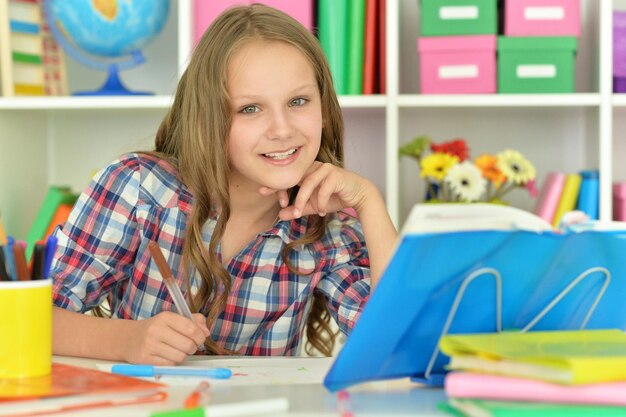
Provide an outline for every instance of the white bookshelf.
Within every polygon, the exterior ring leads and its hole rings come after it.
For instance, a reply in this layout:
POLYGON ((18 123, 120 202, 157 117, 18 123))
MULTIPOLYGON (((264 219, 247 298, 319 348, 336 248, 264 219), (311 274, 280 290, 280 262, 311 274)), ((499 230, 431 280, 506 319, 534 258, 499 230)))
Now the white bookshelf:
MULTIPOLYGON (((384 193, 392 219, 401 226, 413 204, 422 200, 423 186, 415 162, 398 156, 398 147, 424 133, 439 142, 461 136, 467 139, 473 157, 485 152, 497 152, 506 148, 517 148, 536 165, 540 181, 551 170, 569 172, 597 168, 601 171, 601 218, 608 220, 611 215, 611 185, 613 181, 626 180, 626 164, 621 163, 620 156, 626 154, 626 142, 619 133, 626 130, 626 95, 612 95, 612 9, 626 7, 625 0, 582 0, 582 35, 576 60, 576 93, 540 95, 420 95, 416 39, 419 34, 419 12, 416 0, 387 0, 387 95, 343 96, 339 98, 346 120, 346 157, 348 167, 372 179, 384 193)), ((9 233, 25 236, 49 184, 68 184, 78 191, 83 189, 92 173, 123 152, 150 147, 159 124, 171 102, 177 79, 185 68, 192 45, 190 27, 192 3, 188 0, 173 1, 170 17, 162 33, 145 50, 147 62, 138 68, 122 73, 122 79, 131 89, 155 91, 156 95, 140 97, 92 97, 0 98, 0 209, 9 233)), ((94 89, 103 81, 105 75, 69 62, 70 88, 75 89, 94 89)), ((520 189, 508 197, 510 204, 531 210, 535 203, 520 189)))

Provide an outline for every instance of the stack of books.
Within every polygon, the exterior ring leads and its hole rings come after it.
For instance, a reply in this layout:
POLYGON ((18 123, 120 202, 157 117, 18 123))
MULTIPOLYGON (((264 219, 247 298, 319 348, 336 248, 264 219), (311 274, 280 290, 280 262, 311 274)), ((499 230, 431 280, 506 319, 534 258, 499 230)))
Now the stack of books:
POLYGON ((318 37, 329 64, 337 94, 342 95, 356 95, 385 94, 386 88, 386 43, 385 39, 386 0, 224 0, 216 1, 196 0, 194 4, 193 29, 193 36, 196 44, 212 21, 225 10, 233 6, 260 3, 273 7, 290 15, 301 23, 318 37))
POLYGON ((0 92, 4 97, 19 96, 44 96, 67 95, 67 75, 65 65, 65 55, 51 34, 43 12, 43 0, 0 0, 0 92))
POLYGON ((446 375, 445 388, 449 401, 441 407, 452 414, 472 417, 533 415, 538 416, 626 416, 626 334, 620 330, 579 330, 569 331, 507 332, 487 334, 451 335, 443 337, 440 343, 441 351, 451 357, 449 368, 453 371, 446 375))
POLYGON ((597 170, 585 170, 577 173, 550 172, 547 176, 541 188, 541 191, 534 212, 540 217, 558 227, 564 214, 569 211, 576 210, 584 212, 591 220, 597 220, 599 217, 599 174, 597 170))

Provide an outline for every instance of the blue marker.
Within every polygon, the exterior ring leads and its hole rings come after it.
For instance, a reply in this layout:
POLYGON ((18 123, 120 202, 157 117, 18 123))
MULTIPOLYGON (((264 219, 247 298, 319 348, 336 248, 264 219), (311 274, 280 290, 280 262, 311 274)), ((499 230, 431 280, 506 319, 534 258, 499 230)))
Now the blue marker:
POLYGON ((13 248, 15 241, 13 237, 9 236, 7 238, 7 244, 3 247, 5 259, 6 269, 10 279, 14 281, 17 280, 17 276, 14 258, 13 252, 13 248))
POLYGON ((169 367, 146 365, 117 364, 112 366, 111 372, 123 375, 135 377, 150 377, 171 376, 194 377, 199 377, 219 379, 229 379, 232 375, 232 370, 225 368, 179 367, 169 367))
POLYGON ((58 237, 54 236, 56 232, 59 227, 57 227, 54 233, 51 234, 46 241, 43 271, 43 279, 49 278, 50 269, 51 269, 52 262, 58 243, 58 237))

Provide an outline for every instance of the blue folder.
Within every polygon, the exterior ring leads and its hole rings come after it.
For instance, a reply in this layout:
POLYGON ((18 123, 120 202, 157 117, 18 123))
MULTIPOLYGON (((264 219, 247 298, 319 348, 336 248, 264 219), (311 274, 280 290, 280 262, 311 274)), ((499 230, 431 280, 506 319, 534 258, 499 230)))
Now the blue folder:
POLYGON ((332 392, 365 381, 410 377, 436 385, 441 385, 449 358, 438 352, 438 342, 443 333, 479 333, 512 330, 525 330, 532 323, 532 330, 546 330, 592 328, 626 328, 626 231, 539 232, 519 230, 485 230, 438 233, 403 233, 394 255, 356 325, 325 379, 324 385, 332 392))

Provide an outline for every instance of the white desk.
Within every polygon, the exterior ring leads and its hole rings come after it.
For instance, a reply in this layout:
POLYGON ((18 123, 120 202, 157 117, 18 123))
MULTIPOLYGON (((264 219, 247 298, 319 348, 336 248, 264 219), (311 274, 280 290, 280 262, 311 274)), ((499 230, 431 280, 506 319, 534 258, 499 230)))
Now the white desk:
MULTIPOLYGON (((437 410, 437 404, 447 399, 442 389, 424 388, 411 382, 407 379, 363 384, 349 389, 353 413, 357 416, 446 416, 446 414, 437 410)), ((280 414, 273 413, 272 417, 298 416, 302 417, 325 416, 339 417, 336 394, 330 392, 320 384, 263 385, 246 386, 212 385, 211 404, 216 404, 277 397, 287 397, 290 403, 289 412, 280 414)), ((114 407, 59 414, 66 417, 92 416, 103 417, 149 416, 151 411, 160 410, 181 409, 184 399, 194 387, 173 385, 169 389, 169 398, 164 402, 124 407, 114 407)), ((89 359, 55 356, 52 361, 91 368, 96 368, 96 364, 106 364, 106 361, 89 359)), ((191 365, 198 360, 206 359, 206 357, 196 356, 189 358, 185 365, 191 365)))

